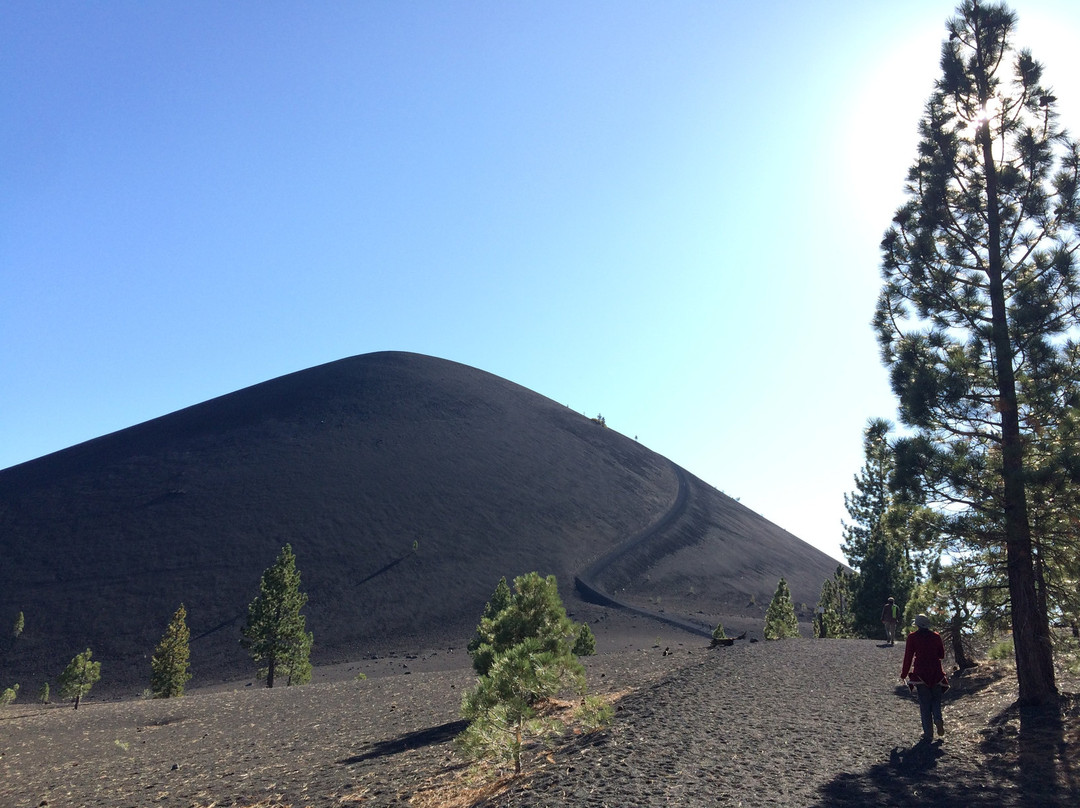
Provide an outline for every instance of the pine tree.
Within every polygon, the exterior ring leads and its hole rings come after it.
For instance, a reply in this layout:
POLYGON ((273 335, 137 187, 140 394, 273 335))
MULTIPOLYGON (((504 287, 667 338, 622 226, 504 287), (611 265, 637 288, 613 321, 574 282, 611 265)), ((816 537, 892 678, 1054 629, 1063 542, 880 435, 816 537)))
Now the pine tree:
POLYGON ((249 605, 247 620, 242 630, 241 646, 248 650, 256 664, 266 664, 259 671, 260 678, 265 678, 267 688, 272 688, 280 671, 286 675, 290 684, 301 684, 309 680, 311 671, 309 657, 314 635, 306 631, 305 619, 301 612, 307 601, 307 595, 300 591, 300 575, 296 568, 296 560, 290 545, 285 544, 274 564, 264 572, 260 582, 260 593, 249 605))
POLYGON ((595 655, 596 651, 596 643, 595 636, 591 629, 587 623, 582 623, 578 631, 572 651, 575 656, 588 656, 595 655))
POLYGON ((471 723, 459 742, 465 752, 474 756, 512 761, 518 773, 521 768, 521 751, 526 738, 552 731, 553 723, 538 716, 537 705, 567 687, 585 694, 584 669, 575 655, 589 629, 576 627, 566 614, 554 576, 543 577, 533 572, 515 579, 512 592, 503 578, 485 609, 470 649, 478 678, 477 685, 462 698, 462 714, 471 723))
POLYGON ((892 501, 889 487, 895 464, 888 442, 888 436, 893 426, 885 419, 870 419, 863 433, 864 466, 855 478, 856 491, 844 495, 844 503, 852 522, 842 522, 844 540, 841 548, 850 565, 857 570, 869 551, 870 544, 881 530, 882 521, 892 501))
POLYGON ((557 652, 544 649, 542 641, 536 637, 529 637, 495 656, 487 673, 479 678, 476 687, 464 695, 461 710, 463 717, 471 722, 459 741, 459 745, 469 756, 513 762, 515 773, 521 773, 521 753, 528 738, 555 732, 557 721, 539 717, 536 707, 538 702, 556 694, 564 683, 567 672, 565 661, 557 652))
POLYGON ((764 638, 772 640, 799 636, 798 623, 789 589, 785 579, 781 577, 773 597, 767 609, 764 631, 764 638))
POLYGON ((882 242, 884 284, 873 321, 903 421, 913 432, 903 453, 931 502, 937 502, 958 539, 985 543, 989 535, 965 534, 964 509, 985 514, 1005 551, 1021 704, 1037 705, 1057 700, 1043 571, 1048 560, 1033 529, 1029 484, 1038 470, 1075 468, 1075 439, 1043 442, 1040 436, 1074 435, 1074 409, 1080 398, 1080 350, 1072 338, 1080 324, 1080 292, 1075 263, 1080 236, 1080 147, 1058 125, 1055 96, 1042 80, 1042 67, 1028 51, 1014 52, 1011 40, 1017 17, 1003 5, 964 0, 948 24, 949 39, 942 46, 941 73, 921 119, 918 157, 907 178, 907 202, 898 210, 882 242))
POLYGON ((475 671, 481 675, 486 674, 497 655, 528 638, 539 638, 543 650, 566 654, 572 658, 572 640, 579 630, 568 617, 558 592, 555 576, 541 577, 538 573, 532 572, 515 579, 513 593, 505 584, 505 579, 501 580, 478 625, 476 635, 469 645, 475 671))
POLYGON ((77 710, 82 698, 88 694, 92 687, 100 678, 101 663, 92 661, 92 652, 88 647, 85 652, 75 656, 58 678, 60 698, 74 700, 74 709, 77 710))
POLYGON ((824 581, 818 604, 818 616, 815 626, 815 635, 820 638, 848 638, 854 636, 854 624, 851 608, 851 582, 852 576, 847 573, 842 565, 838 565, 833 577, 824 581))
POLYGON ((191 678, 189 667, 190 652, 189 648, 190 634, 186 621, 186 608, 181 604, 169 624, 152 658, 151 692, 155 698, 163 698, 178 697, 183 695, 185 685, 191 678))
POLYGON ((17 616, 13 629, 13 635, 16 639, 20 637, 24 630, 25 624, 23 611, 20 611, 17 616))
POLYGON ((908 531, 909 523, 896 517, 911 510, 903 507, 893 493, 895 466, 894 454, 888 440, 893 425, 884 419, 870 419, 864 433, 864 466, 855 478, 856 490, 843 498, 852 522, 843 524, 845 540, 842 548, 849 563, 857 573, 849 583, 852 630, 858 636, 877 636, 881 630, 880 616, 882 606, 888 597, 894 597, 898 603, 905 603, 914 581, 910 550, 911 537, 908 531))

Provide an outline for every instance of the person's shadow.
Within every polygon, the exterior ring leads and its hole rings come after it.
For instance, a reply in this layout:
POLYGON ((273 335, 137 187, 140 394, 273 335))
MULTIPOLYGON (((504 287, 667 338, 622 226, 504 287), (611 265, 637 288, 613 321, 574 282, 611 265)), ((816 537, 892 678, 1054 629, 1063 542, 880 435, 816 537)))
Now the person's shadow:
POLYGON ((945 754, 940 740, 932 742, 928 741, 922 741, 908 748, 894 747, 890 753, 890 766, 899 774, 912 777, 917 777, 927 772, 935 767, 939 759, 945 754))
POLYGON ((1080 777, 1070 755, 1070 744, 1066 741, 1061 714, 1064 705, 1041 708, 1017 708, 1014 704, 990 721, 979 745, 980 773, 973 778, 968 774, 953 772, 950 765, 939 766, 939 761, 950 753, 941 740, 922 741, 910 747, 893 747, 888 759, 861 772, 841 774, 821 788, 815 808, 855 808, 870 805, 939 807, 963 805, 967 808, 997 808, 1016 804, 1017 795, 1022 795, 1022 804, 1051 808, 1072 808, 1080 803, 1080 777), (1015 728, 1015 718, 1019 718, 1019 732, 1015 728))

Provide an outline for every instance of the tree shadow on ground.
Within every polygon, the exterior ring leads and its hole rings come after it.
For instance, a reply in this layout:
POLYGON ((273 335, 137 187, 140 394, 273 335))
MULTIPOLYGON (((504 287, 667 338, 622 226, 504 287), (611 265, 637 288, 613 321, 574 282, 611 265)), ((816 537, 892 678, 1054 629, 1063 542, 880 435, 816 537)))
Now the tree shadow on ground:
POLYGON ((1012 705, 990 721, 980 745, 986 768, 995 778, 1012 782, 1032 805, 1075 806, 1080 804, 1080 778, 1078 754, 1079 738, 1075 720, 1080 711, 1080 695, 1064 695, 1059 705, 1044 707, 1020 707, 1012 705), (1066 728, 1067 719, 1073 728, 1070 738, 1066 728))
POLYGON ((870 805, 893 806, 991 808, 1019 805, 1046 808, 1073 808, 1080 803, 1080 776, 1077 749, 1080 734, 1074 728, 1069 739, 1062 716, 1080 716, 1080 696, 1063 696, 1060 706, 1039 709, 1010 706, 989 721, 978 747, 979 758, 956 765, 949 760, 947 749, 940 741, 891 750, 889 760, 860 773, 843 773, 822 788, 816 808, 845 808, 870 805))
POLYGON ((407 751, 439 744, 452 740, 468 726, 468 720, 457 720, 437 726, 411 732, 393 739, 370 744, 358 755, 337 761, 340 765, 350 765, 407 751))

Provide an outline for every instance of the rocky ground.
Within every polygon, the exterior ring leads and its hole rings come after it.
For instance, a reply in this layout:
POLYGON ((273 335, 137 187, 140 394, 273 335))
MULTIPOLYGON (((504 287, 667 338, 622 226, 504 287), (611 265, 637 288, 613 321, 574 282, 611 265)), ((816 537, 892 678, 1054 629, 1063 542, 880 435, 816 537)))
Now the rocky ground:
POLYGON ((916 703, 897 680, 903 651, 871 641, 796 640, 748 643, 710 650, 707 640, 665 631, 654 637, 625 638, 587 661, 592 691, 620 695, 611 728, 530 753, 522 777, 492 785, 456 755, 451 739, 463 728, 457 712, 461 694, 473 681, 466 656, 431 653, 365 663, 382 665, 381 674, 355 681, 358 664, 321 672, 321 680, 297 689, 246 687, 193 692, 178 700, 87 702, 77 711, 66 705, 16 704, 0 710, 0 805, 21 808, 166 806, 178 808, 344 806, 730 806, 1074 806, 1080 803, 1079 706, 1070 700, 1064 721, 1039 723, 1009 707, 1015 699, 1015 680, 984 668, 956 681, 945 708, 948 735, 930 745, 917 743, 921 734, 916 703))

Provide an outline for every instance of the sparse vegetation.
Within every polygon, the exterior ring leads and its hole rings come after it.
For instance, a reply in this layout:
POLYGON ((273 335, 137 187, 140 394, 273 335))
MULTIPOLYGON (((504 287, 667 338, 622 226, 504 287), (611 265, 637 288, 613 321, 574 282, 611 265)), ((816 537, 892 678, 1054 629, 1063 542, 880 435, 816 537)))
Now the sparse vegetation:
POLYGON ((182 603, 175 613, 167 628, 165 633, 152 658, 151 692, 154 698, 179 697, 183 695, 185 685, 191 678, 189 667, 190 652, 189 647, 190 634, 186 621, 186 610, 182 603))
POLYGON ((998 642, 991 646, 987 651, 987 657, 992 660, 1001 660, 1012 659, 1014 656, 1014 647, 1012 637, 998 642))
POLYGON ((41 704, 50 704, 50 687, 48 682, 46 680, 42 685, 38 692, 38 702, 41 704))
POLYGON ((773 597, 767 609, 764 630, 764 638, 773 640, 799 636, 797 620, 789 589, 785 579, 781 577, 773 597))
POLYGON ((58 681, 61 698, 72 700, 77 711, 82 698, 88 694, 93 686, 100 678, 101 663, 92 661, 92 652, 88 647, 84 652, 73 658, 69 664, 61 674, 58 681))
POLYGON ((272 688, 279 674, 287 676, 287 685, 298 685, 311 681, 310 651, 314 635, 306 631, 305 618, 300 612, 307 602, 307 595, 300 590, 300 575, 296 568, 296 560, 290 545, 286 543, 274 564, 264 572, 260 582, 260 593, 249 605, 247 620, 242 630, 241 645, 248 650, 256 664, 266 663, 259 671, 259 677, 265 679, 267 688, 272 688))
POLYGON ((588 733, 598 731, 610 725, 614 715, 614 709, 609 699, 600 696, 590 695, 583 698, 580 705, 574 716, 583 731, 588 733))
POLYGON ((22 611, 20 611, 17 616, 16 620, 13 627, 13 637, 17 639, 20 637, 24 630, 25 624, 24 615, 22 611))

